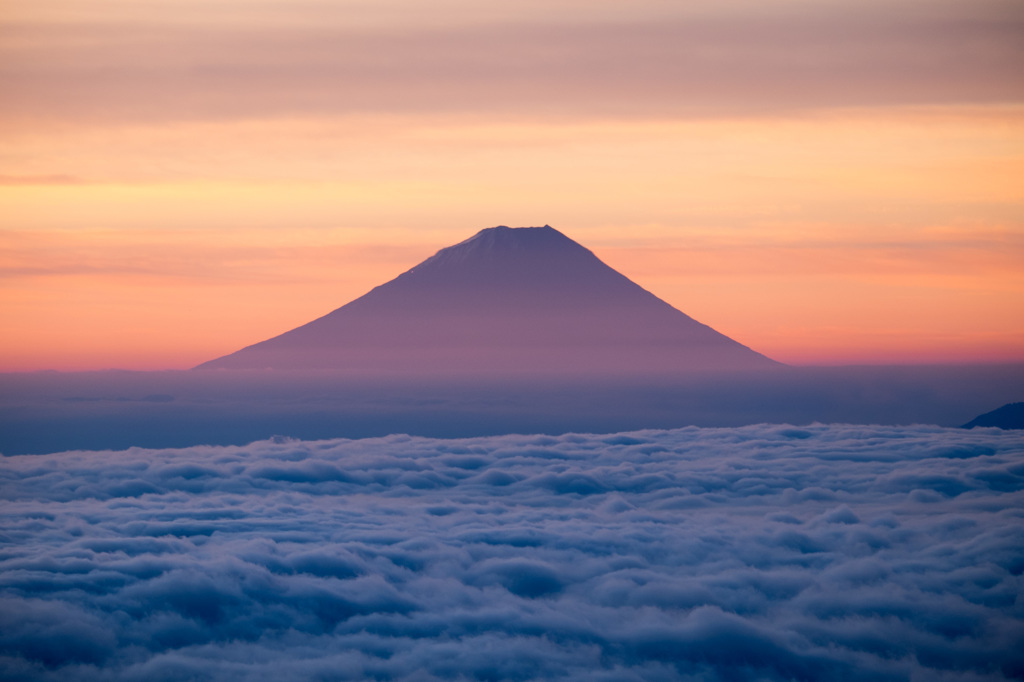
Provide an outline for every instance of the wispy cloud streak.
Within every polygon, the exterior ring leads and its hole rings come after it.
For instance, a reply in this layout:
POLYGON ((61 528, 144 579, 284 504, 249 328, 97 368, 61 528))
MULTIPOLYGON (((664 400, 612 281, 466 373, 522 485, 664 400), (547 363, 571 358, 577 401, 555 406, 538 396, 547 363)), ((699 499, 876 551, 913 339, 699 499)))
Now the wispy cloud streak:
POLYGON ((818 107, 920 104, 1003 103, 1022 99, 1024 84, 1018 66, 1024 59, 1024 15, 1010 3, 947 3, 940 11, 924 12, 913 2, 881 6, 837 5, 771 13, 750 8, 691 16, 636 16, 612 22, 572 22, 531 17, 512 22, 411 26, 354 27, 331 21, 328 14, 294 10, 296 21, 272 28, 239 15, 234 23, 214 23, 202 29, 183 22, 14 23, 0 43, 0 80, 6 93, 0 114, 5 117, 77 118, 99 120, 164 120, 378 112, 456 112, 570 116, 755 114, 818 107))

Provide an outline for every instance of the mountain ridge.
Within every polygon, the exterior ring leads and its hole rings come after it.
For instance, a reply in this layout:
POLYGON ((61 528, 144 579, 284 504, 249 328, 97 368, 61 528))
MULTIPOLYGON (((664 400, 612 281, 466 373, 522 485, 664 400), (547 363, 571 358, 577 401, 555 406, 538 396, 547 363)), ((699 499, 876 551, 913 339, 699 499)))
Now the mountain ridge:
POLYGON ((1015 402, 1002 405, 996 409, 978 416, 962 426, 962 428, 969 429, 980 427, 993 427, 1008 430, 1024 430, 1024 402, 1015 402))

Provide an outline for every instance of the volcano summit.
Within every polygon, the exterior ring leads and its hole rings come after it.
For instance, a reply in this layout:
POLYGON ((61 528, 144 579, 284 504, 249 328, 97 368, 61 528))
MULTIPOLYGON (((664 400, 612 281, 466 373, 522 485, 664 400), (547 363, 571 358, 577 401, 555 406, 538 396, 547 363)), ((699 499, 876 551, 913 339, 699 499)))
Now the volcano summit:
POLYGON ((515 374, 571 375, 582 374, 643 375, 712 370, 746 370, 772 367, 777 363, 685 315, 600 261, 592 252, 549 226, 520 228, 498 227, 485 229, 468 240, 442 250, 410 270, 323 317, 285 333, 198 366, 202 369, 327 369, 366 374, 476 376, 515 374))

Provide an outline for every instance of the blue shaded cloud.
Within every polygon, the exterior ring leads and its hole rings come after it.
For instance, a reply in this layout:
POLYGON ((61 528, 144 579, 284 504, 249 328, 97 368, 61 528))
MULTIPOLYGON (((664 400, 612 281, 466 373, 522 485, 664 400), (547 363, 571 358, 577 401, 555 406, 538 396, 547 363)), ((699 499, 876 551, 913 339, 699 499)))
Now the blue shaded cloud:
POLYGON ((985 429, 819 425, 798 428, 762 425, 729 429, 686 429, 606 435, 514 436, 445 440, 396 436, 367 440, 261 441, 246 446, 66 453, 0 459, 4 522, 0 536, 0 678, 34 680, 527 679, 606 680, 1008 680, 1024 676, 1024 554, 1024 443, 1017 434, 985 429))

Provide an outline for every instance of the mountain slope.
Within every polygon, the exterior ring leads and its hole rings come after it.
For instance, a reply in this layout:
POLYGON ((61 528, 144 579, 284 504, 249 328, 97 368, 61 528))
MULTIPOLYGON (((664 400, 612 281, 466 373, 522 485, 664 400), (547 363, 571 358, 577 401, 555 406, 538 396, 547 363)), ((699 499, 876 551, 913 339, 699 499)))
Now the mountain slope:
POLYGON ((359 372, 448 374, 513 373, 657 373, 679 371, 763 368, 778 364, 683 314, 600 261, 592 252, 550 227, 512 228, 502 226, 483 230, 470 239, 447 248, 393 280, 325 316, 283 334, 199 366, 205 368, 336 369, 359 372))
POLYGON ((1024 402, 1017 402, 1004 405, 994 410, 978 416, 973 419, 962 427, 968 429, 979 427, 995 427, 1007 430, 1015 430, 1024 429, 1024 402))

